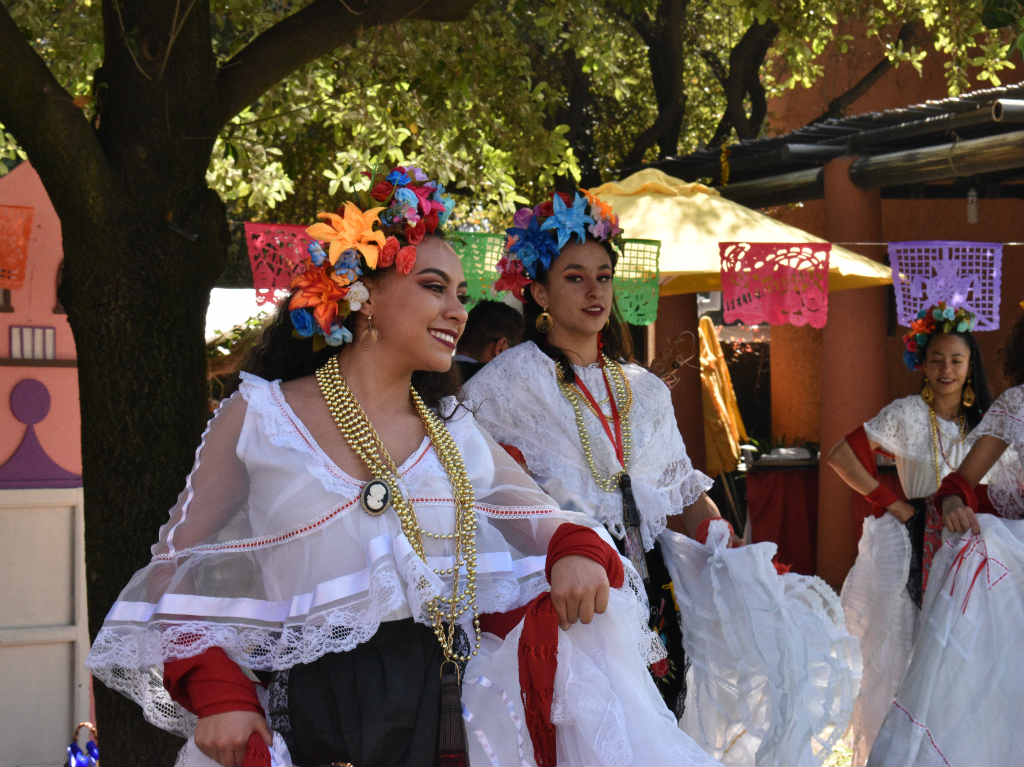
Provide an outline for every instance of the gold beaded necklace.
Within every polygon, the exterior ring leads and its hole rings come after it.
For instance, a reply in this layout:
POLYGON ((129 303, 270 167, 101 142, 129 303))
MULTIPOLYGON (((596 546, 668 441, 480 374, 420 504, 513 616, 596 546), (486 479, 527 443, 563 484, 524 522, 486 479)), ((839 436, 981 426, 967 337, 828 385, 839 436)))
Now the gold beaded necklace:
MULTIPOLYGON (((629 416, 633 400, 632 391, 621 365, 607 356, 602 354, 603 363, 606 370, 610 370, 621 422, 623 464, 619 471, 609 474, 602 473, 596 465, 589 435, 583 415, 581 401, 585 401, 592 412, 596 409, 581 393, 576 384, 564 381, 567 373, 562 362, 556 362, 558 384, 561 391, 573 408, 576 425, 581 444, 587 464, 593 478, 600 489, 610 493, 620 491, 620 478, 627 473, 631 452, 631 430, 629 416)), ((603 414, 595 412, 598 419, 602 418, 603 414)))
MULTIPOLYGON (((933 406, 929 404, 930 425, 933 451, 933 461, 936 478, 936 490, 941 485, 943 474, 940 462, 940 452, 942 457, 942 462, 951 469, 955 468, 950 465, 941 442, 941 433, 939 429, 937 415, 933 406)), ((956 420, 960 437, 952 443, 954 445, 965 438, 966 432, 966 417, 961 413, 956 420)))
POLYGON ((315 377, 332 416, 347 444, 366 466, 374 483, 385 483, 389 491, 389 500, 415 553, 426 563, 427 559, 422 537, 454 541, 454 566, 433 570, 440 576, 450 575, 452 579, 451 597, 436 596, 427 601, 426 608, 446 661, 466 661, 479 650, 481 632, 476 597, 476 578, 477 566, 475 497, 460 452, 442 420, 428 408, 416 390, 410 387, 412 401, 436 453, 448 477, 455 503, 455 524, 453 533, 447 534, 428 531, 421 526, 412 505, 402 494, 398 484, 398 467, 341 374, 337 356, 333 356, 316 371, 315 377), (475 646, 468 656, 455 651, 455 628, 457 619, 468 611, 472 614, 475 636, 475 646), (460 571, 465 568, 466 582, 460 587, 460 571))

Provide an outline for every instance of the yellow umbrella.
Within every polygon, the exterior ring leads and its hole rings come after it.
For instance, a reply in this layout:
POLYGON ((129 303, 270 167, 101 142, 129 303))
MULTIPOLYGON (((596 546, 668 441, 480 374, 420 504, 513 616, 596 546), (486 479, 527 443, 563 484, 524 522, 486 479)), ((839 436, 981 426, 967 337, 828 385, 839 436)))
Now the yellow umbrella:
MULTIPOLYGON (((612 206, 619 218, 625 237, 661 240, 660 268, 662 296, 721 289, 719 241, 796 243, 805 242, 821 242, 821 238, 722 197, 717 191, 697 183, 688 183, 655 169, 644 169, 618 182, 609 182, 589 191, 612 206)), ((891 284, 891 271, 886 265, 837 246, 832 246, 829 264, 829 291, 891 284)))

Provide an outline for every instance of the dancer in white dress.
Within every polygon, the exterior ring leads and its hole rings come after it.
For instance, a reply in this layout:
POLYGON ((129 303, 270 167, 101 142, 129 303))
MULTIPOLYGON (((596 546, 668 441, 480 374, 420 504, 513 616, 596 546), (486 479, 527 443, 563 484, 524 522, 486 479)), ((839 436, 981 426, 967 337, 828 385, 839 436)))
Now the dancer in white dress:
POLYGON ((836 596, 821 580, 795 575, 779 576, 771 562, 775 546, 768 544, 729 549, 733 537, 705 493, 712 481, 692 467, 677 426, 668 389, 657 377, 626 359, 623 328, 614 315, 612 282, 619 230, 615 216, 601 201, 587 193, 555 196, 535 208, 520 210, 509 233, 508 249, 499 266, 502 275, 496 287, 513 291, 523 300, 528 340, 490 362, 463 387, 465 404, 498 441, 522 456, 529 472, 562 507, 582 511, 605 527, 644 579, 640 591, 649 601, 650 624, 663 640, 648 657, 666 704, 682 717, 683 727, 716 757, 733 764, 819 764, 846 727, 860 670, 855 641, 845 630, 836 596), (692 666, 688 674, 683 662, 683 644, 692 666), (682 633, 675 602, 682 614, 682 633))
POLYGON ((152 551, 152 559, 126 586, 97 635, 88 662, 99 680, 136 700, 152 723, 189 738, 179 764, 253 764, 270 763, 445 764, 487 763, 489 754, 524 764, 706 764, 712 761, 667 715, 635 647, 648 641, 632 592, 622 590, 625 568, 604 534, 579 514, 560 510, 446 393, 453 352, 465 322, 465 281, 457 255, 436 233, 451 206, 441 189, 416 168, 395 168, 371 193, 380 206, 350 204, 308 232, 330 246, 328 256, 317 242, 255 360, 261 376, 249 375, 211 420, 182 493, 152 551), (481 630, 503 625, 504 642, 481 630), (254 684, 241 668, 258 674, 269 690, 254 684))
POLYGON ((976 426, 991 401, 982 361, 971 333, 975 317, 963 309, 954 310, 943 303, 922 310, 905 338, 904 361, 910 369, 924 371, 921 394, 896 399, 831 449, 827 463, 855 490, 872 502, 878 515, 865 519, 858 556, 842 587, 842 601, 849 630, 860 639, 864 670, 852 721, 854 765, 864 765, 897 686, 910 661, 925 578, 925 569, 939 543, 941 522, 934 514, 929 527, 925 501, 967 454, 975 438, 967 432, 976 426), (894 458, 899 482, 895 489, 879 476, 875 458, 876 451, 894 458))
POLYGON ((1014 326, 1006 352, 1006 374, 1017 384, 1000 394, 972 434, 977 440, 956 471, 945 478, 936 497, 941 507, 946 533, 934 559, 921 615, 921 623, 912 661, 900 685, 870 754, 870 765, 1017 765, 1024 753, 1024 734, 1019 725, 1019 712, 1024 701, 1024 676, 1006 651, 1018 642, 1024 623, 1024 462, 1024 315, 1014 326), (986 495, 978 483, 984 477, 988 483, 986 495), (975 513, 986 509, 995 513, 975 513))

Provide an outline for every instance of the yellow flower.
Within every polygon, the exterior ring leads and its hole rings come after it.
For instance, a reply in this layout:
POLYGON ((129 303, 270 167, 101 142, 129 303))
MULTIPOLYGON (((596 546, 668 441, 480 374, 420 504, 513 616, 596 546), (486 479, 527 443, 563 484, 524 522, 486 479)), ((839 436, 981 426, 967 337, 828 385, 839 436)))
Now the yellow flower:
POLYGON ((379 222, 379 213, 384 207, 370 208, 364 212, 352 202, 346 202, 342 215, 320 212, 317 217, 326 220, 329 224, 317 223, 307 228, 307 233, 311 238, 330 243, 328 254, 329 261, 333 266, 345 250, 356 249, 361 253, 368 267, 372 269, 376 268, 379 249, 386 242, 383 231, 373 229, 374 225, 379 222))

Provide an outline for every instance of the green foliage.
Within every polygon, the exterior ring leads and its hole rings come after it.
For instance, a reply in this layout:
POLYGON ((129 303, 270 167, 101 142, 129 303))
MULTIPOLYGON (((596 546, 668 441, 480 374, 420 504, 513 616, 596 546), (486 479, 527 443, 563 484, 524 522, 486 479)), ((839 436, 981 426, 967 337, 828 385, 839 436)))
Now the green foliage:
MULTIPOLYGON (((597 169, 603 178, 613 177, 638 136, 657 119, 657 110, 646 47, 636 28, 638 22, 657 23, 655 0, 481 0, 465 21, 445 25, 405 20, 364 34, 354 44, 323 57, 286 78, 235 117, 216 140, 206 180, 227 201, 233 218, 301 222, 337 205, 338 197, 368 187, 363 172, 374 162, 423 164, 445 184, 456 184, 457 219, 471 228, 488 228, 505 221, 516 206, 547 191, 558 176, 579 177, 578 158, 558 117, 569 99, 569 60, 578 61, 594 101, 590 108, 597 169)), ((686 6, 681 83, 686 105, 678 151, 686 154, 710 139, 726 107, 725 94, 708 59, 715 58, 727 69, 729 53, 752 23, 773 20, 780 28, 760 78, 770 99, 790 89, 815 87, 822 75, 821 53, 834 40, 844 52, 855 43, 844 20, 860 19, 891 60, 920 70, 925 57, 935 50, 944 56, 949 93, 958 93, 976 82, 1000 83, 999 73, 1008 68, 1013 36, 1005 30, 985 30, 984 22, 1019 23, 1021 0, 988 0, 984 9, 964 0, 690 0, 686 6), (933 42, 905 47, 896 37, 900 25, 910 20, 921 24, 933 42)), ((99 0, 4 0, 9 12, 51 68, 58 81, 92 111, 92 74, 100 65, 103 52, 99 0)), ((211 0, 212 48, 223 63, 252 39, 307 3, 284 0, 211 0)), ((0 125, 0 163, 24 156, 0 125)))

